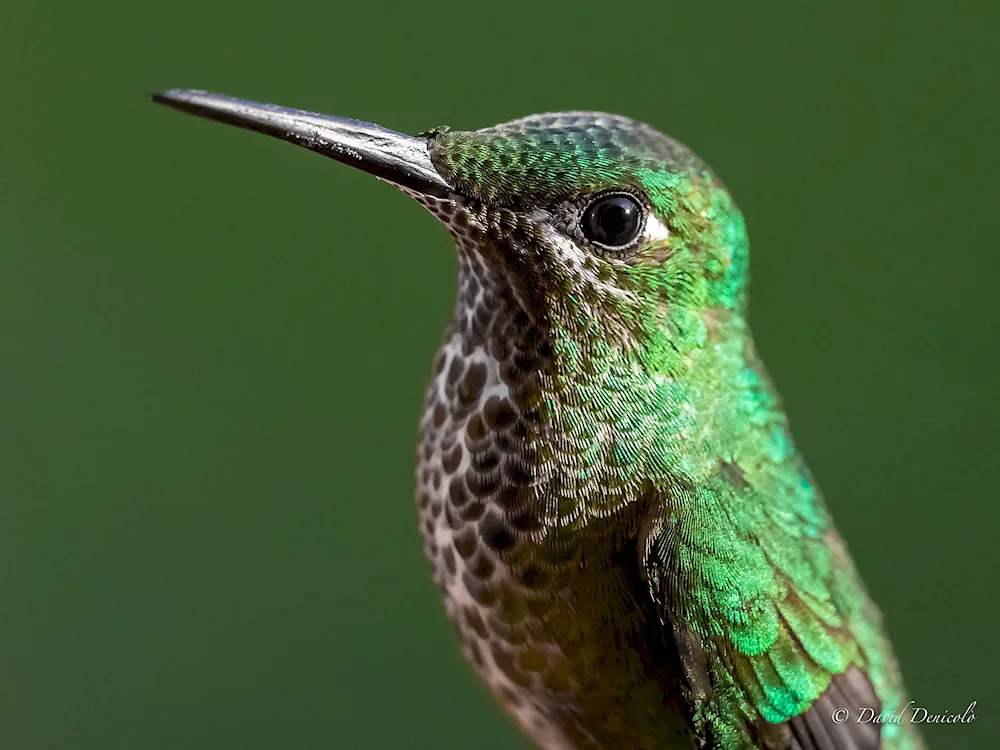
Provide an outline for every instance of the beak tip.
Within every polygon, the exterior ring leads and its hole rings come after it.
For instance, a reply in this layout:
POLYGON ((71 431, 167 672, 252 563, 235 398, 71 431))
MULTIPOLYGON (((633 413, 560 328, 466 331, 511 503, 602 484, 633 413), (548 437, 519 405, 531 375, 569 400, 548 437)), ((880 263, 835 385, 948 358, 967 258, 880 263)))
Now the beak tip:
POLYGON ((191 102, 198 94, 206 94, 207 92, 190 89, 183 89, 175 88, 173 89, 168 89, 158 92, 152 92, 148 96, 151 101, 169 106, 175 106, 182 103, 191 102))

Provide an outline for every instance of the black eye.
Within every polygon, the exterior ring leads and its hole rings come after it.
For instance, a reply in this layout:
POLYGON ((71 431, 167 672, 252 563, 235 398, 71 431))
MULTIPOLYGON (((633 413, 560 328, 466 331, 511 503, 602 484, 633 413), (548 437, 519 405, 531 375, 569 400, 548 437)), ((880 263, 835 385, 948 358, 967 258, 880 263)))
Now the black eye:
POLYGON ((638 234, 642 221, 642 209, 634 198, 624 193, 600 197, 588 206, 582 217, 582 230, 589 240, 608 246, 619 247, 629 244, 638 234))

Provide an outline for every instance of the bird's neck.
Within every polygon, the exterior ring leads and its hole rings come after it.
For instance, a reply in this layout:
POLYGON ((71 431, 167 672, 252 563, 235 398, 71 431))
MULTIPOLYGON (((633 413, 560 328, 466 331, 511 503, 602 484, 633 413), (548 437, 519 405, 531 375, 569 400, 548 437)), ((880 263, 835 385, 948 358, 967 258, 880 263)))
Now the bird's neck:
MULTIPOLYGON (((695 484, 717 470, 718 462, 741 450, 742 445, 757 439, 760 426, 784 419, 754 350, 752 338, 744 317, 735 309, 707 308, 660 327, 654 339, 639 343, 602 339, 598 342, 577 339, 560 330, 553 335, 553 363, 543 378, 544 403, 549 408, 544 420, 557 432, 574 434, 576 443, 591 445, 600 455, 600 462, 623 475, 663 481, 680 477, 695 484)), ((582 471, 589 460, 576 466, 582 471)))
POLYGON ((750 331, 739 307, 713 306, 697 310, 666 311, 652 338, 640 342, 587 335, 551 310, 543 317, 525 307, 522 299, 503 277, 472 254, 460 255, 459 291, 453 326, 467 352, 482 351, 506 381, 533 430, 528 437, 539 460, 535 470, 538 492, 561 497, 561 517, 611 511, 596 506, 597 501, 621 504, 641 493, 640 483, 681 477, 696 484, 747 443, 760 439, 758 432, 784 419, 755 355, 750 331), (654 355, 642 347, 656 348, 654 355))

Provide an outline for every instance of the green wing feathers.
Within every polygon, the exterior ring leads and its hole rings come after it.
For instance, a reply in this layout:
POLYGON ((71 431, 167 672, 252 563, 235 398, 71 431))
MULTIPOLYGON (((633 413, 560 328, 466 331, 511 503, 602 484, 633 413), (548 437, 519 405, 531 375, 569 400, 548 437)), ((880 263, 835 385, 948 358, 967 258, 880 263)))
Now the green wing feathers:
MULTIPOLYGON (((888 643, 880 631, 880 615, 868 597, 806 471, 795 459, 786 430, 779 424, 762 429, 770 443, 751 455, 739 452, 720 461, 717 470, 694 483, 680 482, 662 493, 657 519, 644 540, 642 564, 666 631, 673 636, 685 674, 692 722, 706 746, 722 748, 878 748, 878 730, 868 723, 832 721, 836 705, 825 705, 840 696, 853 715, 863 707, 892 710, 902 699, 902 691, 888 643), (847 675, 852 679, 840 678, 825 702, 817 703, 837 676, 847 675), (829 708, 826 719, 817 712, 829 708)), ((919 747, 911 737, 907 745, 900 726, 886 725, 883 735, 884 748, 919 747)))

